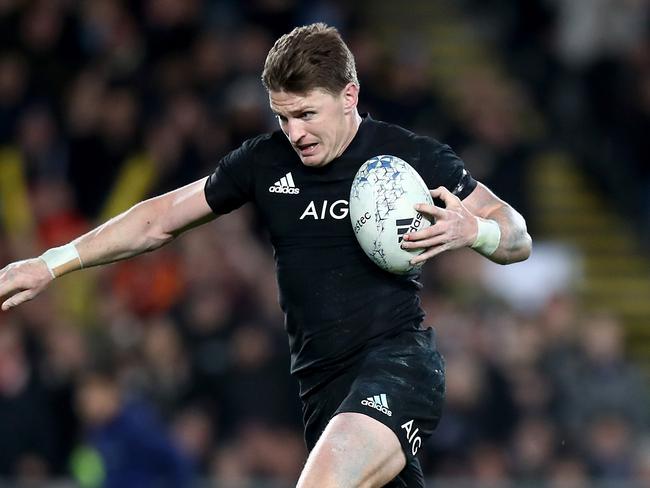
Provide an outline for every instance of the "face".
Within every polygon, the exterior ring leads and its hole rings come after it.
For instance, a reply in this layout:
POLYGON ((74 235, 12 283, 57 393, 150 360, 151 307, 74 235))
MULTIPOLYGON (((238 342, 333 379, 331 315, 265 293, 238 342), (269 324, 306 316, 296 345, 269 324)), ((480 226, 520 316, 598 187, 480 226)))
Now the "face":
POLYGON ((116 415, 120 408, 120 397, 118 387, 102 379, 90 378, 80 385, 76 396, 77 407, 81 416, 88 425, 102 425, 111 420, 116 415))
POLYGON ((350 82, 337 96, 320 89, 315 89, 303 94, 292 93, 283 91, 270 91, 270 107, 276 115, 281 128, 304 165, 314 167, 324 166, 340 155, 352 140, 358 127, 358 116, 356 108, 358 97, 358 87, 350 82))

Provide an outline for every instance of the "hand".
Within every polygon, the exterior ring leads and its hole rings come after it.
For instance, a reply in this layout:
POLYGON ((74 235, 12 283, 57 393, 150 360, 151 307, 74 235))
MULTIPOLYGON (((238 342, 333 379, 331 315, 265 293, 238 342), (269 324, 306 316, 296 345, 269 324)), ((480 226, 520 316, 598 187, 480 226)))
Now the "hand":
POLYGON ((477 218, 464 206, 460 199, 443 186, 430 191, 431 196, 442 200, 445 204, 445 209, 434 205, 422 204, 416 205, 416 209, 435 223, 427 228, 405 235, 401 246, 405 249, 426 249, 423 253, 410 260, 412 264, 421 263, 445 251, 470 246, 475 240, 478 230, 477 218))
POLYGON ((38 258, 15 262, 8 265, 0 271, 0 297, 8 296, 9 297, 2 305, 2 310, 5 311, 35 297, 53 280, 53 278, 44 261, 38 258))

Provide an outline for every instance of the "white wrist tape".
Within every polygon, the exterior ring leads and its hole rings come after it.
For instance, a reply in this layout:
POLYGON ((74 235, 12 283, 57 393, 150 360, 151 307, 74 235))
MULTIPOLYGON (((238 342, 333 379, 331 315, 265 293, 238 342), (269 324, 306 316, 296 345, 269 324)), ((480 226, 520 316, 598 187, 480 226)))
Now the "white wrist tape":
POLYGON ((83 268, 83 263, 79 254, 74 244, 70 243, 63 246, 52 248, 48 250, 40 256, 47 266, 53 278, 74 270, 83 268))
POLYGON ((496 221, 477 218, 478 230, 476 238, 471 247, 487 257, 493 254, 499 246, 501 235, 500 227, 496 221))

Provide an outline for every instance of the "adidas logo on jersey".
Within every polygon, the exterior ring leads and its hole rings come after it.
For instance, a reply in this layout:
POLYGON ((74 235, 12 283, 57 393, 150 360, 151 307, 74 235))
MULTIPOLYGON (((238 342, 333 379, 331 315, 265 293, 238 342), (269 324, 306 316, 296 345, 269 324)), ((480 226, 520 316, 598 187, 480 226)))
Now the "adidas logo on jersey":
POLYGON ((401 243, 405 234, 419 230, 423 218, 422 214, 418 212, 414 218, 400 219, 396 219, 395 224, 397 229, 398 239, 398 243, 401 243))
POLYGON ((290 171, 279 180, 269 187, 269 192, 273 193, 292 194, 299 194, 300 189, 296 187, 292 176, 290 171))
POLYGON ((361 404, 375 409, 389 416, 392 416, 392 412, 389 408, 387 399, 386 394, 381 394, 379 395, 375 395, 361 401, 361 404))

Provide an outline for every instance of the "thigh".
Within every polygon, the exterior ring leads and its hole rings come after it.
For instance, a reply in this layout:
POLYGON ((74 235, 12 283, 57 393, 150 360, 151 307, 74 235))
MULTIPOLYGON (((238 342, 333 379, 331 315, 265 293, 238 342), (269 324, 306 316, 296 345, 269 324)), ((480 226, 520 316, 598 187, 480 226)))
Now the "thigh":
POLYGON ((371 417, 358 413, 340 413, 330 421, 310 454, 297 486, 301 488, 367 488, 384 486, 398 475, 405 468, 406 460, 400 442, 392 430, 371 417))

